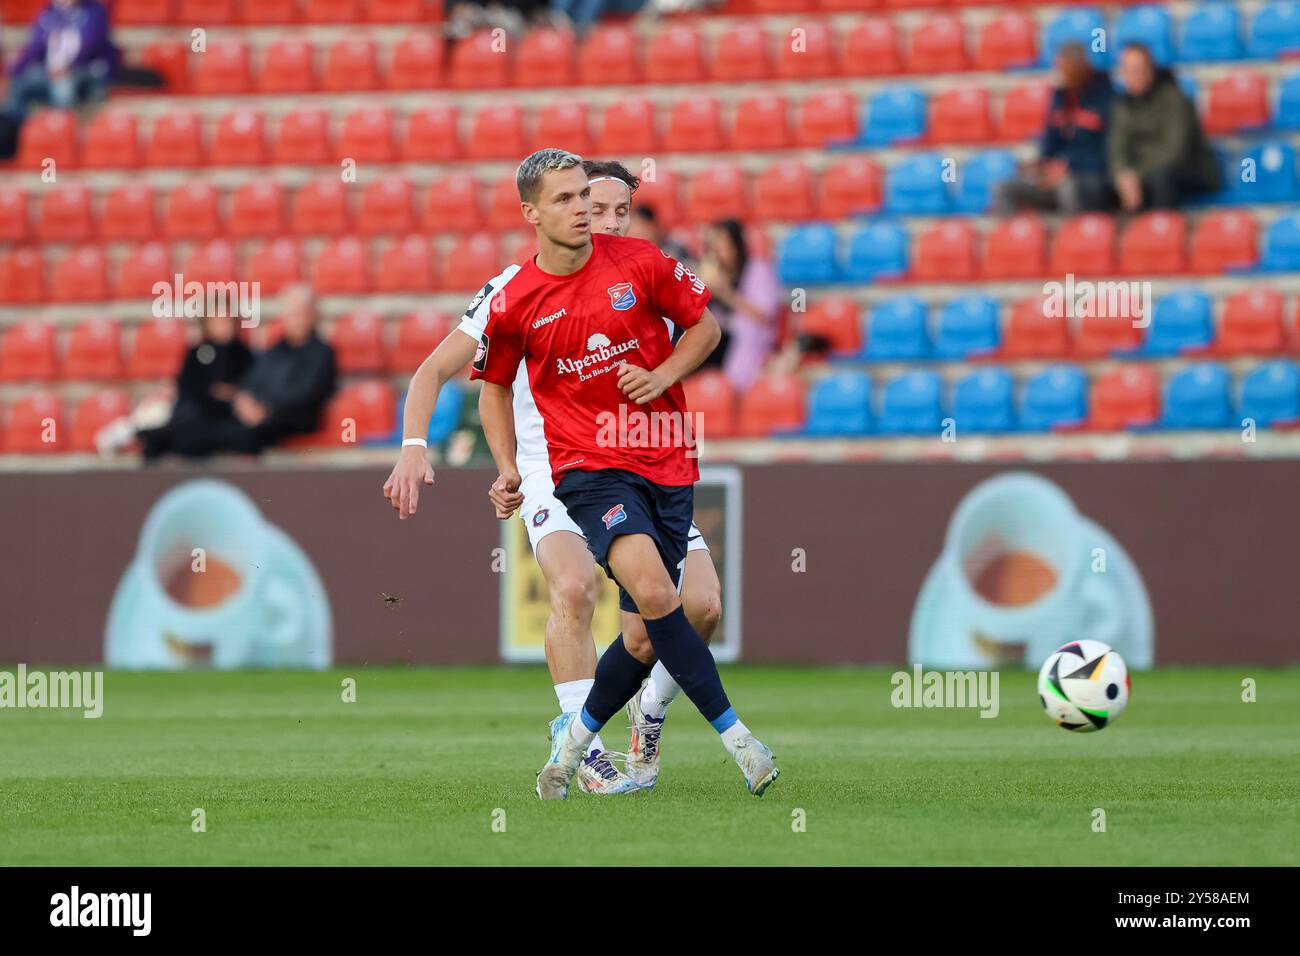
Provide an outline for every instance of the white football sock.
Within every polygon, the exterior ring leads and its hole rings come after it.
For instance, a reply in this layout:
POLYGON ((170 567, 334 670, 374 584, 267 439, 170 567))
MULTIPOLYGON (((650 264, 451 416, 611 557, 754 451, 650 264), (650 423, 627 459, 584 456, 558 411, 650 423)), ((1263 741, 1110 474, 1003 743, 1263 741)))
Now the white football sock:
MULTIPOLYGON (((562 713, 579 713, 594 683, 594 678, 577 680, 555 684, 554 688, 560 708, 562 713)), ((601 751, 605 749, 598 734, 592 738, 585 755, 589 756, 594 751, 601 751)), ((581 724, 580 718, 574 724, 581 724)))
POLYGON ((570 723, 569 734, 573 740, 584 747, 584 756, 588 756, 594 748, 594 744, 598 741, 598 733, 588 730, 580 715, 570 723))
POLYGON ((649 678, 642 691, 640 702, 642 710, 647 716, 659 719, 663 718, 669 705, 681 692, 681 688, 668 672, 662 663, 657 661, 652 670, 649 678))
POLYGON ((737 720, 731 727, 721 733, 721 739, 728 752, 734 752, 735 746, 738 741, 750 733, 746 727, 741 721, 737 720))

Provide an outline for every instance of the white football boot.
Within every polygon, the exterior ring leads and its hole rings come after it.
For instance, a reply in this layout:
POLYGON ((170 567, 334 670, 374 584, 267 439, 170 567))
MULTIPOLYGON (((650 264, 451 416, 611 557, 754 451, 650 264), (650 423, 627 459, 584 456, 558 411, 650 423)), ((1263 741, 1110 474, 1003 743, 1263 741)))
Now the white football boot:
POLYGON ((775 763, 772 751, 751 734, 747 734, 735 743, 731 750, 732 755, 744 775, 747 787, 752 794, 761 797, 766 789, 779 775, 779 770, 775 763))
POLYGON ((576 712, 560 714, 550 722, 551 751, 547 762, 537 775, 536 792, 541 800, 562 800, 567 798, 569 784, 582 762, 586 748, 573 739, 569 730, 571 723, 579 717, 576 712))
POLYGON ((607 751, 593 751, 584 758, 576 776, 577 784, 585 793, 601 795, 615 795, 637 791, 640 787, 630 776, 619 770, 614 764, 612 758, 622 757, 626 760, 626 755, 607 751))
POLYGON ((640 690, 628 703, 627 710, 631 731, 629 753, 625 762, 625 772, 640 788, 649 790, 654 788, 659 772, 660 742, 664 718, 653 718, 644 714, 640 704, 640 690))

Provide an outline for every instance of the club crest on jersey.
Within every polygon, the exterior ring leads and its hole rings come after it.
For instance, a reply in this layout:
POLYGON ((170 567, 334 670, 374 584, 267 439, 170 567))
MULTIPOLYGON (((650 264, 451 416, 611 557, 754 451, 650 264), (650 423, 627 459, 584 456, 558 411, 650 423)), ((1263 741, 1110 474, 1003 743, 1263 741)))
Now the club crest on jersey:
POLYGON ((620 503, 607 511, 603 517, 603 521, 607 530, 627 519, 627 515, 624 509, 624 505, 620 503))
POLYGON ((622 282, 610 287, 606 290, 610 296, 612 306, 615 310, 624 311, 631 309, 636 303, 636 298, 631 282, 622 282))

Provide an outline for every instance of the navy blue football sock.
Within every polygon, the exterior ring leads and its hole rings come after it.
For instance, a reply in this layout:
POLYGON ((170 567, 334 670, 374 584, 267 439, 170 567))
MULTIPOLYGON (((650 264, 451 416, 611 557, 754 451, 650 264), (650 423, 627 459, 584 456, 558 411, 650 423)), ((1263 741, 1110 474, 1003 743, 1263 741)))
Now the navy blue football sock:
POLYGON ((591 732, 598 733, 608 720, 616 713, 640 690, 642 683, 651 671, 654 663, 644 663, 638 660, 626 650, 621 632, 601 656, 597 663, 594 682, 580 713, 583 724, 591 732))
POLYGON ((736 716, 732 710, 722 685, 715 661, 707 645, 686 618, 683 608, 679 605, 673 612, 661 618, 644 620, 650 641, 657 657, 701 713, 720 733, 736 722, 736 716))

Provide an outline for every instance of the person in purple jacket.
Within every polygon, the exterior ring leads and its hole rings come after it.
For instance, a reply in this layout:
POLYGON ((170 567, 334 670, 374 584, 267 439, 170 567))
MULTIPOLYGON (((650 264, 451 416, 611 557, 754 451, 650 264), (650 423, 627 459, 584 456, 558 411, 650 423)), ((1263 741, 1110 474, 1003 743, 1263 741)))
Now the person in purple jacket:
POLYGON ((3 111, 16 123, 21 123, 35 105, 50 105, 66 108, 103 97, 108 83, 120 67, 120 53, 111 42, 106 8, 97 0, 52 0, 33 23, 28 40, 10 68, 10 84, 3 111))

